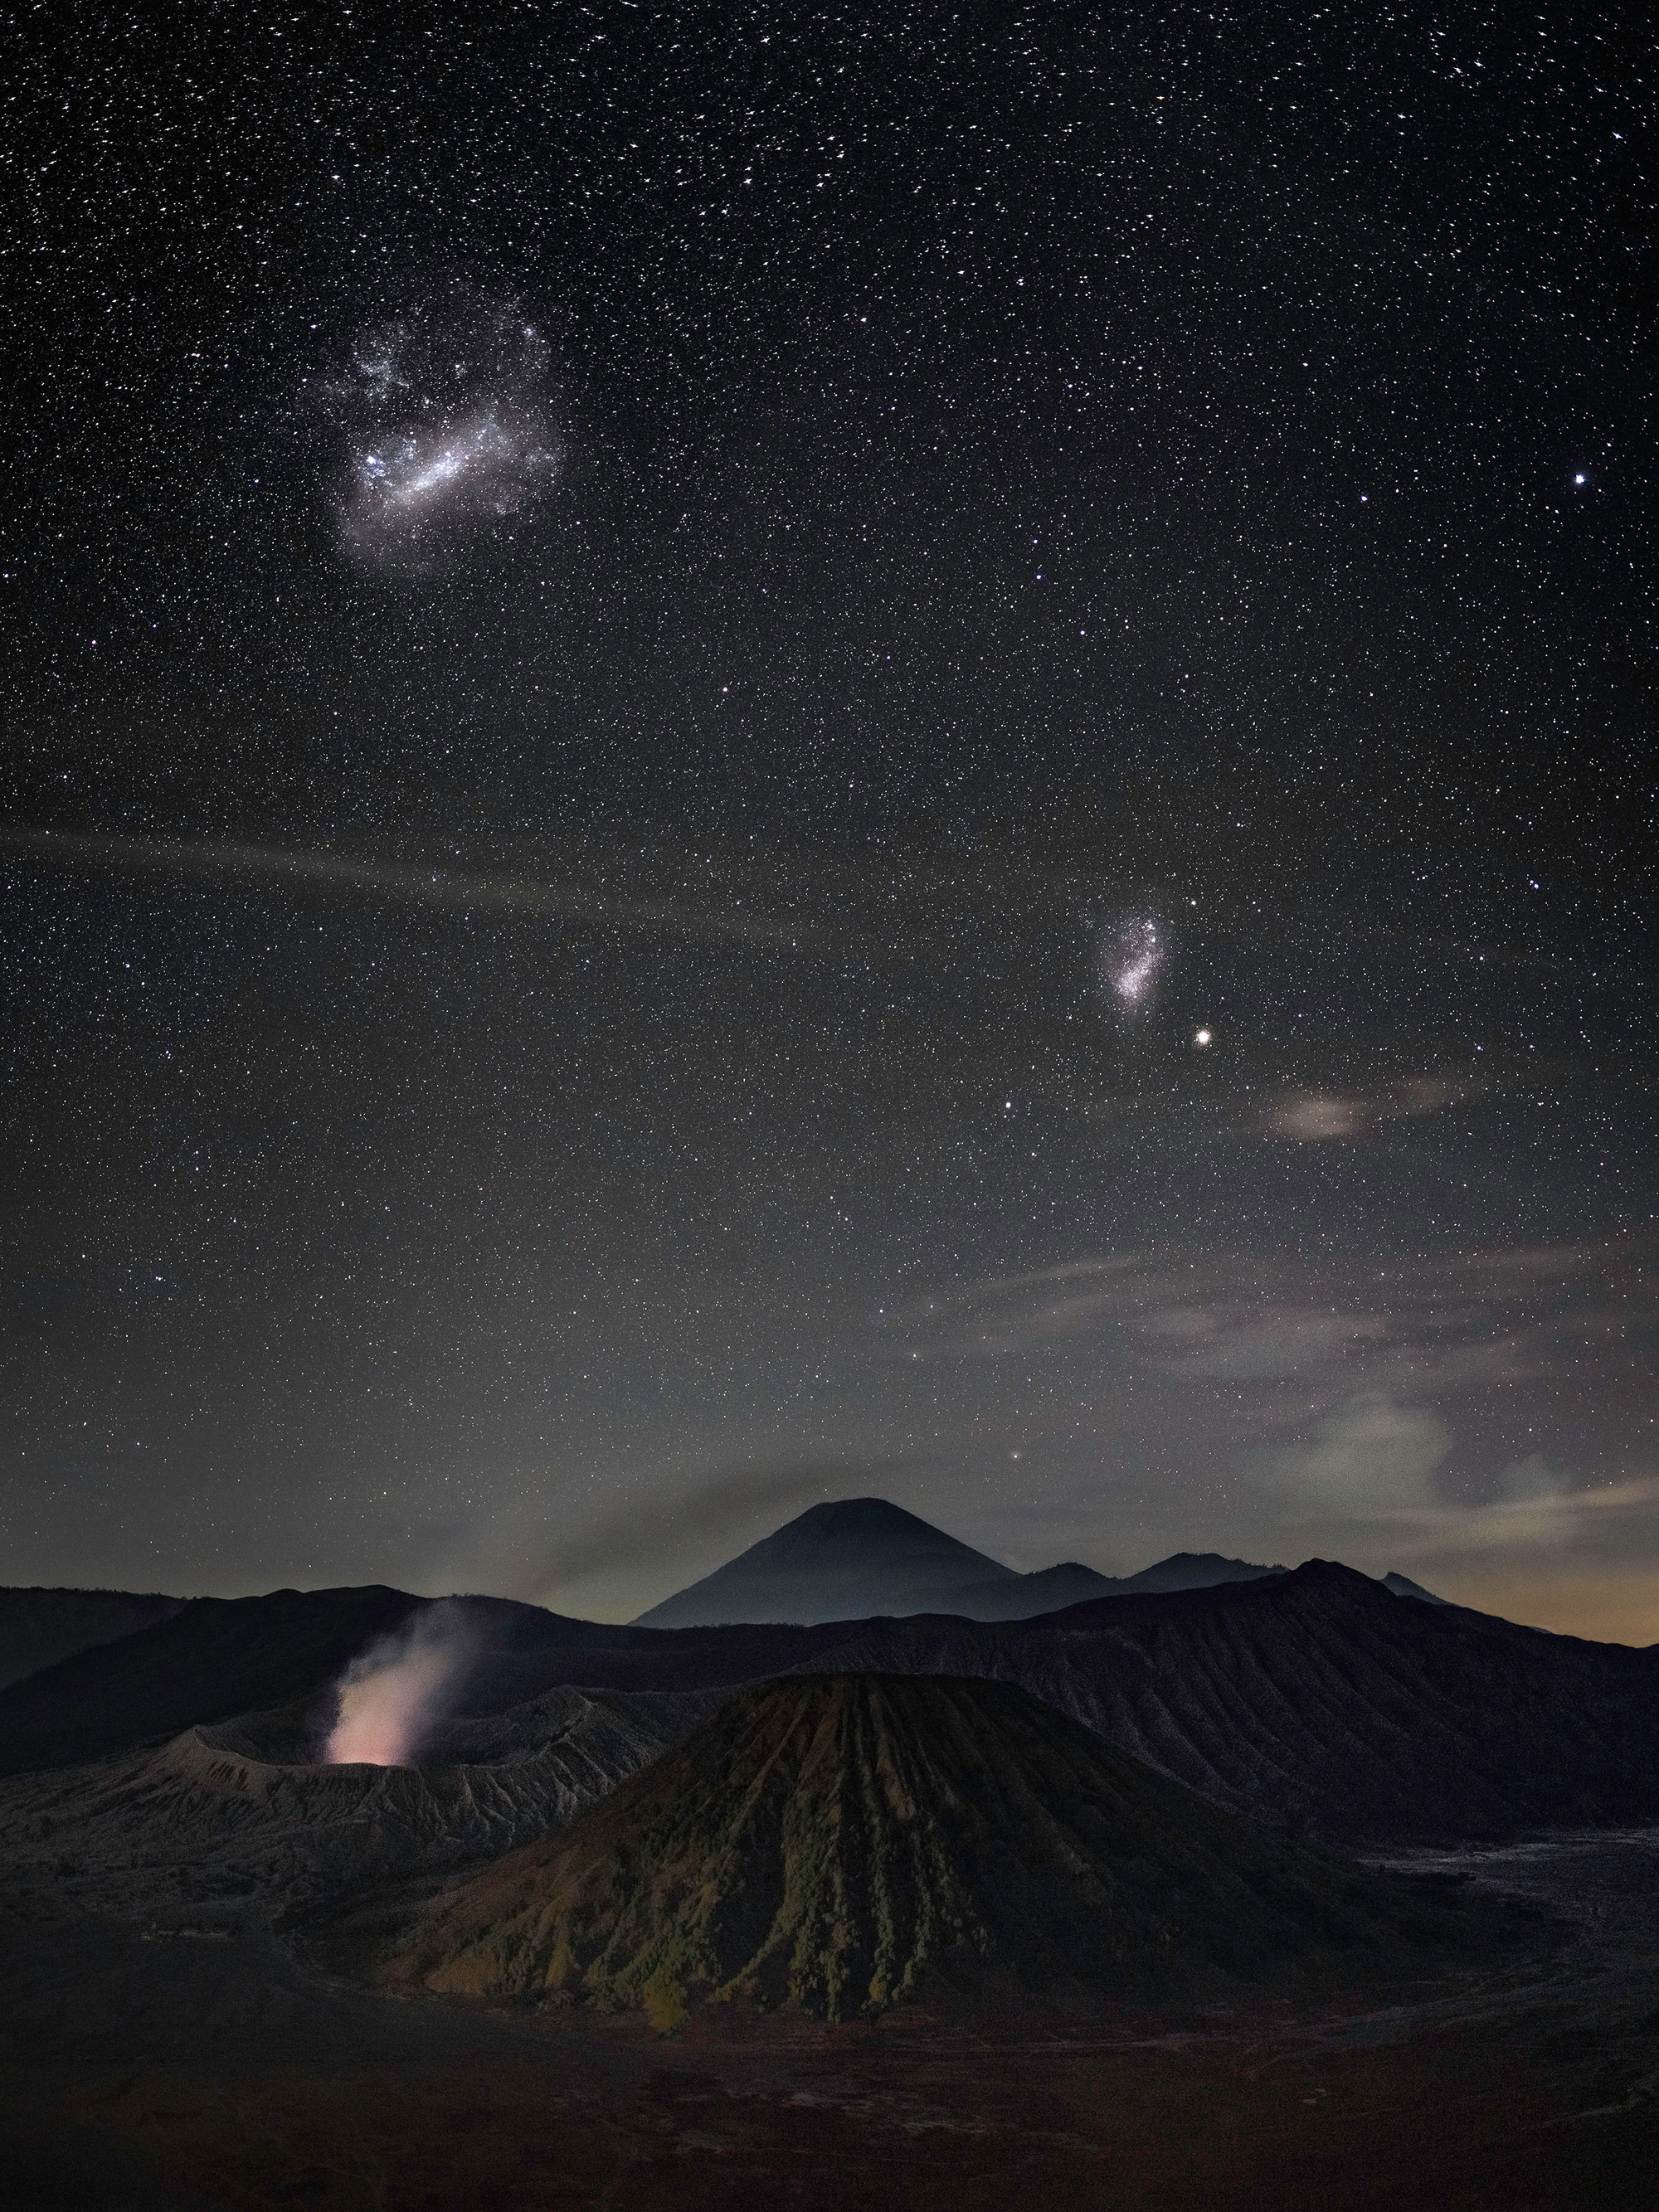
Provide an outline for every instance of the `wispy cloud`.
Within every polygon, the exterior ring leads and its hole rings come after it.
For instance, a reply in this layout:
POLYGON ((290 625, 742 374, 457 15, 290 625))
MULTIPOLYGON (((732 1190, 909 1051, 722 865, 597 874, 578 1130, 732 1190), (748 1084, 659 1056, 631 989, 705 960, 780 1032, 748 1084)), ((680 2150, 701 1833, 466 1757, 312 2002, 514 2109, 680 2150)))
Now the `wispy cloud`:
POLYGON ((933 1361, 1024 1355, 1046 1345, 1090 1341, 1133 1344, 1146 1364, 1181 1377, 1265 1381, 1328 1370, 1398 1379, 1393 1371, 1491 1375, 1553 1360, 1595 1337, 1659 1321, 1659 1289, 1648 1243, 1632 1236, 1569 1245, 1508 1248, 1370 1264, 1358 1256, 1257 1258, 1217 1253, 1090 1255, 1050 1267, 944 1287, 884 1309, 883 1337, 900 1357, 933 1361))
POLYGON ((1421 1073, 1370 1090, 1288 1087, 1258 1110, 1261 1123, 1277 1134, 1309 1142, 1357 1137, 1386 1123, 1431 1115, 1474 1097, 1490 1086, 1470 1071, 1455 1074, 1421 1073))
POLYGON ((471 916, 510 921, 567 920, 604 929, 674 936, 696 941, 797 949, 828 941, 822 929, 793 917, 744 908, 738 892, 725 902, 630 896, 580 879, 434 865, 412 860, 365 858, 331 851, 233 841, 149 838, 72 833, 0 823, 0 848, 42 864, 103 872, 133 872, 185 881, 260 884, 276 889, 423 907, 471 916))
POLYGON ((1013 1370, 1024 1403, 1059 1409, 1049 1420, 1111 1474, 1109 1496, 1130 1484, 1142 1522, 1188 1543, 1226 1523, 1235 1541, 1286 1556, 1322 1552, 1376 1566, 1595 1545, 1602 1528, 1659 1554, 1659 1498, 1629 1419, 1628 1390, 1599 1393, 1595 1377, 1627 1373, 1659 1318, 1650 1241, 1633 1237, 1365 1261, 1359 1255, 1249 1258, 1224 1253, 1097 1255, 945 1288, 886 1310, 878 1324, 883 1351, 924 1376, 951 1371, 950 1396, 966 1407, 1001 1403, 1013 1370))
POLYGON ((1443 1495, 1435 1482, 1453 1447, 1453 1431, 1436 1413, 1372 1396, 1337 1407, 1293 1446, 1255 1456, 1249 1471, 1278 1509, 1283 1525, 1383 1541, 1393 1557, 1408 1562, 1570 1547, 1596 1524, 1646 1522, 1649 1539, 1659 1534, 1659 1474, 1583 1486, 1534 1453, 1501 1469, 1492 1494, 1472 1500, 1443 1495))

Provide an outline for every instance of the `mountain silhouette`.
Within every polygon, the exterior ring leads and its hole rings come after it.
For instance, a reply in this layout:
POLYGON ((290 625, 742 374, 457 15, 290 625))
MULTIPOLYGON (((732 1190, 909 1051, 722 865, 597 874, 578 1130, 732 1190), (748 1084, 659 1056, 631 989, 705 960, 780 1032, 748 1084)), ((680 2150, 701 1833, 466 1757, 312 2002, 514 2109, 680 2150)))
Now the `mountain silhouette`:
POLYGON ((835 1501, 811 1508, 724 1565, 641 1614, 635 1626, 671 1628, 742 1623, 816 1623, 942 1612, 985 1620, 1024 1619, 1095 1598, 1139 1591, 1200 1587, 1279 1571, 1208 1554, 1182 1553, 1129 1577, 1112 1577, 1074 1561, 1024 1575, 1001 1564, 887 1500, 870 1498, 835 1501))
POLYGON ((1312 1560, 1288 1573, 1200 1589, 1111 1597, 1035 1620, 998 1626, 948 1620, 869 1620, 848 1634, 828 1662, 838 1668, 981 1675, 1015 1681, 1175 1778, 1248 1815, 1344 1844, 1494 1839, 1565 1827, 1659 1820, 1659 1646, 1644 1650, 1555 1636, 1447 1603, 1414 1601, 1340 1564, 1312 1560))
POLYGON ((223 1720, 320 1690, 368 1643, 395 1628, 423 1606, 421 1599, 381 1586, 310 1592, 284 1590, 240 1600, 191 1599, 142 1628, 78 1651, 0 1691, 0 1774, 73 1764, 172 1735, 193 1724, 223 1720))
MULTIPOLYGON (((1022 1686, 1121 1747, 1235 1812, 1341 1844, 1393 1845, 1514 1838, 1559 1828, 1634 1825, 1659 1820, 1659 1651, 1554 1636, 1449 1604, 1418 1602, 1337 1564, 1309 1562, 1291 1572, 1161 1594, 1119 1594, 1028 1620, 983 1622, 953 1615, 665 1630, 570 1620, 532 1606, 476 1597, 446 1601, 467 1628, 468 1656, 448 1710, 459 1717, 502 1714, 558 1686, 647 1692, 732 1688, 787 1674, 850 1672, 983 1677, 1022 1686)), ((167 1741, 185 1729, 323 1695, 363 1648, 425 1608, 421 1598, 373 1589, 191 1601, 172 1618, 73 1656, 0 1691, 0 1774, 52 1769, 167 1741)))
POLYGON ((836 1501, 812 1507, 718 1570, 641 1614, 636 1626, 665 1628, 752 1621, 812 1623, 888 1613, 952 1611, 952 1601, 978 1587, 1019 1581, 1012 1571, 884 1498, 863 1498, 836 1501))
POLYGON ((792 2004, 832 2021, 877 2012, 917 1993, 935 1971, 957 1983, 1006 1975, 1037 1988, 1080 1984, 1145 1995, 1248 1980, 1286 1966, 1446 1936, 1463 1923, 1446 1901, 1227 1814, 1010 1684, 842 1674, 774 1681, 734 1695, 683 1745, 602 1801, 564 1834, 490 1868, 446 1896, 383 1963, 388 1979, 468 1996, 643 2008, 659 2027, 676 2024, 699 1998, 792 2004))
POLYGON ((1449 1602, 1399 1571, 1394 1570, 1382 1577, 1382 1586, 1395 1595, 1435 1605, 1441 1605, 1449 1602))
MULTIPOLYGON (((382 1586, 311 1591, 283 1590, 237 1600, 188 1600, 170 1617, 96 1648, 83 1650, 0 1691, 0 1775, 63 1767, 165 1741, 186 1729, 321 1698, 367 1649, 434 1608, 434 1601, 382 1586)), ((846 1623, 805 1628, 750 1626, 672 1632, 572 1620, 529 1604, 480 1595, 441 1601, 462 1654, 449 1710, 474 1716, 500 1714, 561 1685, 641 1692, 734 1686, 801 1663, 846 1640, 846 1623)))
POLYGON ((0 1689, 77 1652, 124 1637, 179 1612, 185 1601, 166 1595, 96 1589, 12 1587, 0 1589, 0 1689))

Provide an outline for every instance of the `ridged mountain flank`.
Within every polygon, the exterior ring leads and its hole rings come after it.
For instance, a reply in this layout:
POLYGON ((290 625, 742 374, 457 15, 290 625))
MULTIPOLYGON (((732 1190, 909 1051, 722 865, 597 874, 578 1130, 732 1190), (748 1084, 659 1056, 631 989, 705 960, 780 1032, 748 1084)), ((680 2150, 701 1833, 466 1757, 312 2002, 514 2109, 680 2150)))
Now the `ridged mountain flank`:
POLYGON ((1508 1838, 1571 1827, 1659 1822, 1659 1645, 1645 1650, 1553 1636, 1457 1607, 1415 1601, 1336 1563, 1310 1561, 1291 1573, 1201 1590, 1114 1598, 1037 1620, 993 1628, 953 1620, 863 1623, 828 1656, 801 1662, 799 1669, 982 1675, 1014 1681, 1129 1752, 1237 1813, 1345 1846, 1508 1838))
POLYGON ((1437 1940, 1462 1923, 1447 1904, 1220 1810, 1009 1683, 865 1674, 787 1678, 738 1692, 683 1745, 596 1806, 565 1833, 499 1863, 441 1899, 382 1962, 388 1980, 472 1997, 643 2009, 659 2027, 676 2025, 699 2000, 790 2004, 832 2021, 878 2012, 916 1993, 933 1970, 956 1985, 1008 1975, 1030 1987, 1090 1985, 1131 1995, 1219 1985, 1342 1954, 1437 1940))

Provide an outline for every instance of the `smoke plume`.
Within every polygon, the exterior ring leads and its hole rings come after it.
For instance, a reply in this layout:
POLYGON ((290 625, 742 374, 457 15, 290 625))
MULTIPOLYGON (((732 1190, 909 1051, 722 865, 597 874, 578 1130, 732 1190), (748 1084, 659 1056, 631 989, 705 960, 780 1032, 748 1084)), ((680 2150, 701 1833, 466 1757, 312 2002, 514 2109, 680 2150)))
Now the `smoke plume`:
POLYGON ((413 1765, 425 1738, 449 1711, 462 1686, 465 1667, 474 1649, 474 1638, 461 1607, 442 1601, 425 1608, 398 1631, 379 1640, 351 1662, 337 1687, 337 1715, 323 1754, 326 1764, 362 1763, 385 1766, 413 1765))

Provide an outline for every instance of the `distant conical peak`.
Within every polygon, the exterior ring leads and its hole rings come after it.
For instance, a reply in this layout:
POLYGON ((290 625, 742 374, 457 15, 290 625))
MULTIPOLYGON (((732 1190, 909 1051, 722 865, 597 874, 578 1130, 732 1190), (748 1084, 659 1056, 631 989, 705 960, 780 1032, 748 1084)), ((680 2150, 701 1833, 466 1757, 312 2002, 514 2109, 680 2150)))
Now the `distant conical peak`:
POLYGON ((933 1526, 911 1511, 878 1496, 872 1495, 824 1501, 804 1510, 793 1524, 840 1518, 868 1517, 899 1521, 932 1530, 933 1526))
POLYGON ((1182 1553, 1123 1578, 1073 1562, 1019 1572, 885 1498, 866 1495, 815 1504, 709 1573, 639 1615, 639 1626, 664 1628, 769 1622, 810 1624, 834 1620, 942 1613, 988 1621, 1031 1617, 1095 1598, 1246 1580, 1276 1571, 1211 1553, 1182 1553))
POLYGON ((875 1534, 903 1533, 950 1546, 962 1541, 918 1515, 888 1500, 872 1496, 825 1501, 806 1509, 760 1542, 772 1542, 791 1534, 816 1534, 827 1530, 875 1534))
POLYGON ((644 1626, 671 1627, 769 1621, 811 1622, 949 1609, 953 1597, 985 1582, 1019 1583, 1013 1571, 889 1500, 866 1497, 823 1502, 811 1507, 640 1617, 644 1626))

